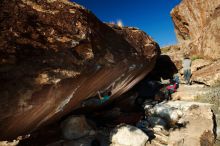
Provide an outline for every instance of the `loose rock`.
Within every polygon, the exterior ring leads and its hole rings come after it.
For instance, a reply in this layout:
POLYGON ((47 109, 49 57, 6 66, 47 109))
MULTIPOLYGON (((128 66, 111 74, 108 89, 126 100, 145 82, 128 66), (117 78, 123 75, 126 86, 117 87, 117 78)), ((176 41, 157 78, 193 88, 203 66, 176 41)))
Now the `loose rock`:
POLYGON ((111 146, 141 146, 145 146, 146 143, 148 139, 148 137, 144 132, 137 128, 133 126, 129 125, 119 125, 118 127, 114 129, 111 133, 111 142, 112 142, 111 146))

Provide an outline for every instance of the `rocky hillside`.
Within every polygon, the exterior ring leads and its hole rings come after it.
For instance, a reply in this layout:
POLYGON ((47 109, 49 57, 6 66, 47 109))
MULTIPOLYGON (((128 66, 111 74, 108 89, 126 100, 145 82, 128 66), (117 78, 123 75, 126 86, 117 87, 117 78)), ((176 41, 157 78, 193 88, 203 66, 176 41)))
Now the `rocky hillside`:
POLYGON ((138 30, 134 31, 140 34, 137 39, 146 40, 136 44, 132 37, 135 33, 131 32, 127 32, 123 35, 119 35, 116 31, 100 21, 89 11, 77 4, 64 0, 47 0, 43 1, 35 0, 15 0, 11 1, 3 0, 0 3, 0 83, 0 139, 13 138, 23 134, 29 133, 41 126, 54 121, 67 114, 71 111, 81 106, 81 102, 86 99, 97 94, 97 91, 104 91, 109 90, 113 93, 110 101, 124 93, 151 71, 154 66, 156 58, 160 53, 158 45, 150 37, 138 30))
POLYGON ((205 84, 209 86, 214 86, 219 84, 220 80, 219 60, 220 58, 220 1, 218 0, 209 1, 201 0, 182 0, 182 2, 174 8, 171 12, 171 16, 174 23, 176 35, 179 42, 177 45, 162 48, 162 52, 167 55, 171 57, 172 60, 175 64, 180 72, 182 73, 181 69, 182 67, 182 61, 184 54, 189 54, 192 61, 192 73, 193 71, 192 81, 199 83, 205 84))
POLYGON ((189 52, 193 55, 199 55, 199 56, 211 59, 219 59, 220 57, 220 5, 220 1, 218 0, 206 1, 208 0, 182 0, 182 2, 171 11, 171 15, 174 23, 176 35, 178 40, 187 50, 189 52))

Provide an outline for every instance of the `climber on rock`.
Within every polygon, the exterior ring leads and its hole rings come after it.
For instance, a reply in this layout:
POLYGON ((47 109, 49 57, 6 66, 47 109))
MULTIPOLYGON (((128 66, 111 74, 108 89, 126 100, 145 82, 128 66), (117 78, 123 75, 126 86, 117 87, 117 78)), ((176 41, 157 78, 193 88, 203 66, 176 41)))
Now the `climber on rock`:
POLYGON ((102 94, 102 97, 99 91, 98 92, 98 96, 100 100, 101 104, 105 102, 110 99, 111 94, 110 90, 108 93, 107 91, 102 94))
POLYGON ((171 82, 170 84, 166 86, 167 93, 166 93, 168 98, 166 99, 170 100, 171 99, 171 95, 176 92, 177 88, 178 88, 178 84, 175 82, 171 82))
POLYGON ((111 93, 110 91, 106 91, 102 93, 101 94, 99 90, 98 92, 98 96, 96 96, 89 98, 88 99, 83 101, 82 103, 82 107, 91 106, 98 106, 104 103, 108 100, 110 99, 111 93))
POLYGON ((185 54, 184 57, 184 59, 182 63, 184 75, 184 80, 187 82, 185 83, 189 85, 190 84, 191 70, 191 59, 190 59, 188 54, 185 54))
POLYGON ((171 100, 169 99, 171 99, 171 95, 175 92, 176 92, 179 87, 179 76, 176 74, 174 74, 172 79, 169 79, 169 82, 166 82, 166 84, 163 84, 162 88, 160 88, 160 90, 157 95, 157 96, 161 97, 165 97, 161 99, 171 100))

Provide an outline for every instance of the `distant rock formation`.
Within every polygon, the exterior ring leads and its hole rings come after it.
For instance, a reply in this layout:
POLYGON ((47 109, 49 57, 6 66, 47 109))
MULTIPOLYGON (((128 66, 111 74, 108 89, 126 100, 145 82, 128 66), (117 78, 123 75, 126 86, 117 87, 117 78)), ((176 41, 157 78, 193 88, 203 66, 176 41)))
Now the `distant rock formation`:
POLYGON ((171 11, 171 15, 174 23, 176 35, 179 42, 180 43, 185 47, 187 52, 191 53, 191 55, 198 55, 205 58, 212 59, 219 59, 220 57, 220 5, 220 1, 218 0, 206 1, 208 0, 182 0, 182 2, 171 11))
POLYGON ((192 60, 192 81, 195 82, 200 83, 211 86, 215 86, 219 84, 220 78, 218 69, 219 67, 218 63, 220 58, 220 1, 218 0, 207 1, 203 0, 182 0, 182 2, 171 11, 171 14, 175 28, 176 36, 179 42, 179 43, 173 46, 168 46, 161 49, 163 54, 169 55, 177 67, 180 73, 182 73, 182 62, 184 54, 189 54, 189 56, 192 60))
POLYGON ((47 0, 43 1, 35 0, 14 0, 12 1, 2 0, 0 4, 0 72, 0 139, 13 138, 19 135, 29 133, 36 129, 42 125, 52 122, 67 114, 74 109, 80 107, 81 101, 97 94, 97 91, 104 91, 110 88, 113 95, 111 100, 121 95, 132 87, 146 75, 151 71, 155 64, 156 58, 160 55, 159 46, 151 38, 144 33, 137 30, 128 33, 123 29, 125 35, 120 35, 111 28, 99 20, 89 11, 77 4, 64 0, 47 0), (143 41, 137 42, 136 38, 143 41))

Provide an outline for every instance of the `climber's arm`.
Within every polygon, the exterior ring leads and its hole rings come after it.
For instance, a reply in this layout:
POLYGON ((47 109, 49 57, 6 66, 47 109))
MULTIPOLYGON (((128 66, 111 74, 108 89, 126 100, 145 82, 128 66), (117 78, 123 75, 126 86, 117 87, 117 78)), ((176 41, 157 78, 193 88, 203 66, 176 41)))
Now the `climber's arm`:
POLYGON ((101 101, 103 98, 98 90, 98 96, 101 101))

